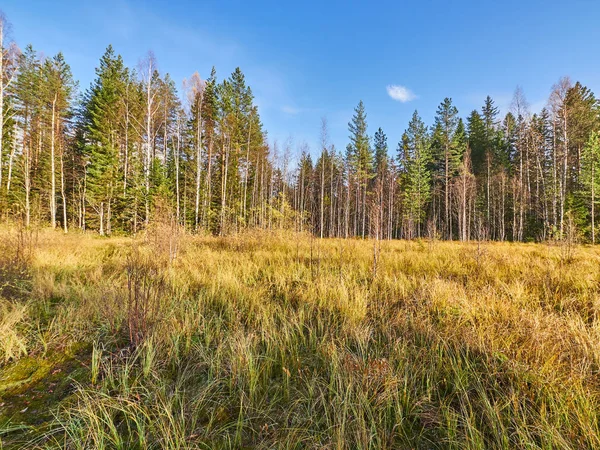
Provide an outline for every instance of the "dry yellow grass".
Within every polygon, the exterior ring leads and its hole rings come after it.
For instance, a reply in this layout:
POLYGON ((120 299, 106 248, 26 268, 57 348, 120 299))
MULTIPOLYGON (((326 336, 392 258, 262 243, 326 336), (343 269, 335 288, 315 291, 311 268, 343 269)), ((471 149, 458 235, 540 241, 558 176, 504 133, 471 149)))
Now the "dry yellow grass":
MULTIPOLYGON (((306 235, 251 233, 227 238, 179 236, 177 257, 172 261, 172 237, 158 231, 151 238, 102 238, 41 231, 27 270, 30 290, 3 302, 0 311, 1 355, 0 382, 25 353, 40 360, 76 347, 84 370, 76 373, 77 387, 49 405, 56 410, 56 419, 42 422, 0 414, 6 446, 98 448, 600 448, 598 424, 600 343, 600 251, 583 245, 567 253, 561 245, 535 244, 383 241, 376 271, 373 267, 373 241, 313 239, 306 235), (131 267, 152 269, 166 284, 148 283, 161 305, 145 315, 148 325, 142 339, 131 345, 131 282, 144 284, 145 277, 131 278, 131 267), (17 419, 34 426, 27 435, 16 431, 17 419)), ((15 399, 0 389, 0 403, 15 399)))

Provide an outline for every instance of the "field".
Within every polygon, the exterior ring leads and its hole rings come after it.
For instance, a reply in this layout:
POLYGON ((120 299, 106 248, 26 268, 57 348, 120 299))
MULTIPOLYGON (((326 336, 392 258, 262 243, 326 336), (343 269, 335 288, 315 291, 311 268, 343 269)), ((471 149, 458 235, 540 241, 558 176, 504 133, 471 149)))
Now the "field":
POLYGON ((600 448, 600 319, 600 253, 597 248, 556 244, 523 244, 476 242, 321 240, 298 234, 250 233, 232 237, 188 236, 157 228, 137 237, 107 238, 47 231, 27 232, 5 229, 0 234, 0 448, 132 449, 309 448, 345 449, 492 448, 563 449, 600 448))

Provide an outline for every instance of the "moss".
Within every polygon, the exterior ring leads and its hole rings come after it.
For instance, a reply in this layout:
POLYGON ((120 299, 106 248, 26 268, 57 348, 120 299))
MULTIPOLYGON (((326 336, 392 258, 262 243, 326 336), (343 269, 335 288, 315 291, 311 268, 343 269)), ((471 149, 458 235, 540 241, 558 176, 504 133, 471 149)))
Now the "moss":
MULTIPOLYGON (((17 439, 14 435, 31 427, 38 427, 53 419, 54 413, 62 402, 67 400, 75 390, 77 384, 84 384, 90 381, 89 362, 91 349, 89 345, 77 344, 64 351, 50 351, 44 356, 32 356, 23 358, 12 364, 0 369, 0 433, 15 429, 10 438, 17 439)), ((7 442, 0 441, 4 446, 7 442)))

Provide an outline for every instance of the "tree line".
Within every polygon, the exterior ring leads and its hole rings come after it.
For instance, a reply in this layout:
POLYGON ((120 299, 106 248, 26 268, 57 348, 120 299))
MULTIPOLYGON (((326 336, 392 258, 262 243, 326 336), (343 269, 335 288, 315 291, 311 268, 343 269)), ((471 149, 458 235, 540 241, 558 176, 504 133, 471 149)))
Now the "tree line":
POLYGON ((326 119, 322 120, 319 147, 314 153, 303 143, 295 156, 290 142, 269 144, 250 86, 239 68, 220 82, 214 68, 206 80, 195 73, 178 89, 168 73, 161 73, 151 52, 133 69, 109 45, 99 62, 94 80, 82 94, 62 53, 47 58, 29 45, 22 50, 7 38, 8 21, 0 14, 0 210, 5 218, 21 220, 25 226, 44 222, 54 228, 92 230, 104 235, 142 231, 165 209, 171 222, 191 232, 232 233, 249 228, 283 229, 309 232, 321 237, 342 237, 476 239, 530 241, 563 238, 574 230, 591 242, 596 242, 597 198, 600 176, 600 106, 593 93, 581 83, 562 78, 552 87, 546 108, 531 113, 523 92, 517 88, 509 112, 502 116, 490 96, 463 120, 449 97, 440 102, 432 125, 427 126, 416 110, 396 147, 391 150, 382 128, 369 135, 366 110, 361 100, 348 124, 349 140, 344 152, 330 145, 326 119))

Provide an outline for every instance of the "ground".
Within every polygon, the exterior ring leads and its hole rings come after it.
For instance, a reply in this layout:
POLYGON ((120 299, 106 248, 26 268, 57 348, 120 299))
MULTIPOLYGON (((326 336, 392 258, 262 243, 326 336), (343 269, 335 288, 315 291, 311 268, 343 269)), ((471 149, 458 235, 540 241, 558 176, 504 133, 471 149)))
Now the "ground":
POLYGON ((594 247, 559 243, 525 244, 481 242, 319 240, 303 234, 255 232, 231 237, 191 236, 157 228, 139 236, 110 238, 46 230, 31 232, 8 229, 1 230, 0 371, 0 448, 173 448, 600 448, 598 413, 600 404, 599 363, 600 251, 594 247))

